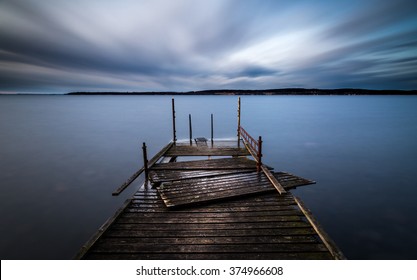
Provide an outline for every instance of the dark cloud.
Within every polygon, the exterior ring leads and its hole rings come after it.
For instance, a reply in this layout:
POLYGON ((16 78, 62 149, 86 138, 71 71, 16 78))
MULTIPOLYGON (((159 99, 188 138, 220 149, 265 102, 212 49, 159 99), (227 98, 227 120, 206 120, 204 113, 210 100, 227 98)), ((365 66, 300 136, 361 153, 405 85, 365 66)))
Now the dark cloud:
POLYGON ((314 5, 309 1, 191 1, 187 0, 165 1, 126 0, 122 1, 5 0, 0 3, 0 91, 66 91, 87 89, 114 90, 192 90, 229 87, 236 88, 267 88, 297 85, 307 87, 362 87, 411 89, 416 87, 417 67, 417 11, 415 1, 375 1, 371 0, 342 2, 315 1, 314 5))
POLYGON ((274 69, 267 68, 265 67, 252 65, 245 68, 241 71, 236 74, 236 76, 250 77, 254 78, 256 77, 271 76, 277 74, 278 71, 274 69))

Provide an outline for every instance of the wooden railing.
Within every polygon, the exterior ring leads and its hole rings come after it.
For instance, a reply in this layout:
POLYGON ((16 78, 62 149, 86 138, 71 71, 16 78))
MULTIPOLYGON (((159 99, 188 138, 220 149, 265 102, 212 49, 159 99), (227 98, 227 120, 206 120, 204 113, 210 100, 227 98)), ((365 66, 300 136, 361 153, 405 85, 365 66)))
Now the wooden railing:
POLYGON ((239 134, 242 138, 244 140, 245 144, 252 155, 257 162, 257 169, 258 173, 261 169, 262 163, 262 138, 263 137, 259 136, 258 140, 255 140, 243 127, 239 126, 239 134))
POLYGON ((284 194, 287 192, 285 190, 279 182, 274 176, 268 168, 262 164, 262 139, 260 135, 258 139, 259 140, 255 140, 243 127, 239 126, 238 131, 239 142, 240 140, 240 136, 243 140, 245 145, 257 163, 257 172, 261 171, 266 175, 268 179, 277 190, 280 194, 284 194))

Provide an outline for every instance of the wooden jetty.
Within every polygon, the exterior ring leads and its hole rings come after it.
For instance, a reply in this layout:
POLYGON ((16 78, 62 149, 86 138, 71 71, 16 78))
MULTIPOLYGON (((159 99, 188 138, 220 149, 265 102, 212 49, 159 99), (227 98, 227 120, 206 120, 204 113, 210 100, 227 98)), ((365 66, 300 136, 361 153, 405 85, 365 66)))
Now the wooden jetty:
POLYGON ((173 100, 173 141, 148 161, 144 144, 144 167, 137 172, 112 195, 116 195, 123 191, 141 172, 145 172, 146 180, 140 189, 99 230, 81 249, 76 258, 81 259, 344 259, 344 256, 318 224, 310 212, 299 199, 293 196, 289 190, 298 186, 310 184, 315 182, 284 172, 273 172, 272 168, 262 163, 262 139, 254 140, 240 125, 240 100, 239 98, 238 121, 238 140, 222 141, 213 139, 213 124, 211 139, 200 138, 192 139, 191 116, 190 117, 190 141, 177 141, 175 129, 175 112, 173 100))

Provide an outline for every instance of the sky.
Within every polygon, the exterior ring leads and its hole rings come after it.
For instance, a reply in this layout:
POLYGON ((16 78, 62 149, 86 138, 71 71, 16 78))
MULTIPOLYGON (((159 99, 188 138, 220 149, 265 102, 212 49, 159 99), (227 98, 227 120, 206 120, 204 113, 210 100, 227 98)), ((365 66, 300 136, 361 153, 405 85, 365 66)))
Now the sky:
POLYGON ((402 89, 406 90, 417 89, 417 0, 351 0, 341 1, 319 0, 257 0, 117 0, 0 0, 0 93, 65 93, 75 91, 188 91, 212 89, 264 89, 293 87, 326 88, 402 89))

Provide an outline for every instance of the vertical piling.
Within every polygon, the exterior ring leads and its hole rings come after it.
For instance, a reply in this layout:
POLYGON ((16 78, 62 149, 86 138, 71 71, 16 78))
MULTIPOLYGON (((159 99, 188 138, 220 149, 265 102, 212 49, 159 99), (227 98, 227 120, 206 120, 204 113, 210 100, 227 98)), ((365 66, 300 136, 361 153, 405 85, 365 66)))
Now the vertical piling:
POLYGON ((237 135, 238 147, 240 147, 240 131, 241 115, 241 100, 239 96, 238 99, 238 118, 237 135))
POLYGON ((190 145, 192 145, 192 121, 191 114, 189 114, 189 135, 190 145))
POLYGON ((176 133, 175 118, 175 105, 174 98, 172 98, 172 112, 173 128, 173 141, 175 145, 177 139, 176 138, 176 133))
POLYGON ((214 132, 213 116, 213 115, 212 113, 211 116, 211 143, 213 147, 214 132))
POLYGON ((260 172, 262 164, 262 138, 260 135, 258 140, 258 144, 257 159, 258 157, 257 166, 257 172, 260 172))
POLYGON ((148 180, 148 167, 147 150, 146 144, 147 143, 143 142, 143 147, 142 145, 143 153, 143 159, 144 165, 145 179, 147 183, 148 180))

